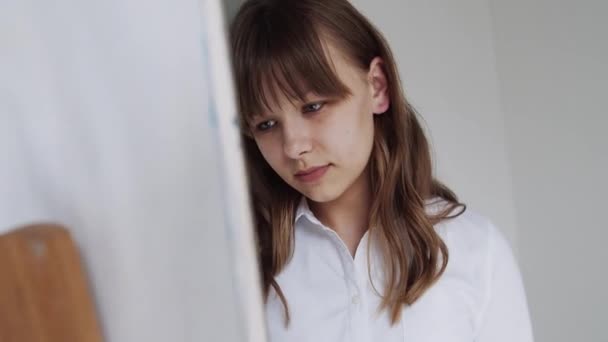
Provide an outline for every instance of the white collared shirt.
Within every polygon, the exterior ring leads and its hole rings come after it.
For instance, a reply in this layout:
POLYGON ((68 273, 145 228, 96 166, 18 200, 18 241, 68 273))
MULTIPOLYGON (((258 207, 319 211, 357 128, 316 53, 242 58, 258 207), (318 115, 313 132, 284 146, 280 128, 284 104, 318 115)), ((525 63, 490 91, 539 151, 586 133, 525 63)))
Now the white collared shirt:
MULTIPOLYGON (((297 210, 295 222, 295 247, 293 257, 276 279, 287 299, 291 320, 289 327, 285 329, 283 304, 272 288, 266 306, 267 324, 270 342, 502 342, 528 342, 533 340, 531 327, 524 289, 518 267, 508 243, 496 227, 485 218, 468 210, 460 216, 437 224, 435 228, 449 249, 449 260, 445 273, 415 304, 403 308, 401 321, 391 327, 388 310, 376 314, 380 299, 369 280, 366 253, 368 238, 367 231, 357 248, 354 258, 336 232, 323 225, 308 208, 304 197, 297 210)), ((380 254, 371 245, 370 258, 371 276, 375 287, 381 294, 384 290, 380 254)), ((428 209, 437 210, 437 203, 428 209)))

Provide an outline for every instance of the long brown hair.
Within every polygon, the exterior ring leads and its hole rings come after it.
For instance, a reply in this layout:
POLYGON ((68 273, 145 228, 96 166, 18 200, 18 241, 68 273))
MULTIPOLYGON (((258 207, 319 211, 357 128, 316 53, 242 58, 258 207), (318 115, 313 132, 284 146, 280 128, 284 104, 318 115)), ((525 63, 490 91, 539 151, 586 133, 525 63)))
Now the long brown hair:
POLYGON ((443 220, 460 215, 466 208, 452 191, 434 178, 429 146, 415 111, 403 94, 395 61, 385 39, 347 0, 251 0, 244 3, 230 27, 234 68, 245 151, 260 258, 265 300, 272 287, 285 305, 286 325, 289 321, 288 302, 274 278, 288 262, 294 250, 294 217, 301 195, 280 178, 263 158, 249 130, 249 124, 254 113, 259 113, 277 100, 280 95, 304 101, 307 89, 323 95, 345 97, 350 95, 349 89, 336 75, 323 47, 325 40, 329 39, 340 48, 356 66, 366 71, 375 56, 382 57, 389 88, 390 106, 386 113, 374 116, 374 144, 369 162, 372 205, 370 210, 369 235, 380 245, 386 277, 385 289, 379 310, 389 309, 392 325, 399 320, 402 306, 412 304, 441 276, 448 263, 448 249, 434 229, 434 225, 443 220), (439 198, 444 205, 434 213, 427 212, 428 200, 439 198), (452 214, 456 208, 462 208, 458 213, 452 214))

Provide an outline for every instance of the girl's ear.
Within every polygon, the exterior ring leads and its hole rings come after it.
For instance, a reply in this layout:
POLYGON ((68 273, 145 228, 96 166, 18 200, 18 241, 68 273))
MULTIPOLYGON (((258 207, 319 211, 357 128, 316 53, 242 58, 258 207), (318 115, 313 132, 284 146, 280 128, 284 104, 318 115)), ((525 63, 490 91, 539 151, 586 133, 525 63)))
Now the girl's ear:
POLYGON ((374 114, 382 114, 388 110, 390 103, 390 98, 388 88, 388 81, 384 69, 384 62, 381 57, 375 57, 370 63, 368 75, 368 81, 369 81, 372 98, 372 110, 374 114))

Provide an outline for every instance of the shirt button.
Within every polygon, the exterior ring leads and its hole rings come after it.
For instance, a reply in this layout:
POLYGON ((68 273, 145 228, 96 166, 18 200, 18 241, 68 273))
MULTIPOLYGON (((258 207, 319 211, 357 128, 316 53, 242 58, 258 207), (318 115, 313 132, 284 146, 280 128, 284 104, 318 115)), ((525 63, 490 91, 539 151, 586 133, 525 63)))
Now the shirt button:
POLYGON ((352 298, 352 303, 356 305, 357 304, 359 304, 360 300, 359 296, 358 295, 354 295, 352 298))

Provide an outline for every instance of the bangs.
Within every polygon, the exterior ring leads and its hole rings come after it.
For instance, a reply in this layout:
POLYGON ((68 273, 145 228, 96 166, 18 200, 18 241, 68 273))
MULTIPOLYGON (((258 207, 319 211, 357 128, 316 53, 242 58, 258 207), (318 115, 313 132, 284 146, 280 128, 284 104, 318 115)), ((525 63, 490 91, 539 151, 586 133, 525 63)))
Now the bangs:
POLYGON ((250 123, 253 117, 276 107, 283 96, 293 103, 296 101, 305 102, 307 94, 311 92, 318 95, 345 98, 351 94, 350 90, 338 77, 324 45, 327 40, 323 40, 315 28, 314 23, 308 22, 305 15, 297 15, 297 13, 287 13, 283 15, 265 15, 258 13, 259 17, 246 19, 241 27, 233 28, 234 39, 233 46, 236 80, 241 118, 244 124, 250 123))

